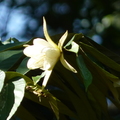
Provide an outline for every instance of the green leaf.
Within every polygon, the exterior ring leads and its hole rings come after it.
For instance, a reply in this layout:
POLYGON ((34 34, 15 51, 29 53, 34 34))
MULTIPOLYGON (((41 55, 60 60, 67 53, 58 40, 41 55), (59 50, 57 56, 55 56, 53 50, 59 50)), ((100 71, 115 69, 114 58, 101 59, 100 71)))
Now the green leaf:
POLYGON ((120 65, 108 57, 102 53, 98 51, 98 50, 93 47, 88 45, 81 42, 80 43, 80 44, 83 50, 87 53, 88 53, 94 57, 102 63, 107 66, 119 72, 120 72, 120 65))
POLYGON ((44 77, 46 73, 45 71, 43 72, 41 73, 43 74, 33 77, 32 78, 35 86, 40 80, 40 79, 44 77))
POLYGON ((69 97, 69 99, 72 103, 71 107, 73 105, 76 111, 78 118, 82 120, 89 120, 87 119, 92 120, 94 120, 92 119, 97 120, 96 116, 94 112, 87 99, 86 98, 85 94, 81 91, 79 91, 79 95, 80 93, 81 97, 76 96, 76 93, 75 95, 73 91, 72 91, 63 84, 64 88, 67 93, 67 94, 69 97))
POLYGON ((87 90, 89 86, 92 82, 92 74, 91 73, 86 66, 83 58, 80 54, 77 58, 78 65, 79 69, 84 81, 84 83, 86 90, 87 90))
POLYGON ((108 107, 106 99, 106 96, 93 84, 92 84, 89 89, 89 93, 91 93, 91 96, 88 96, 92 98, 91 100, 92 102, 92 106, 95 107, 95 110, 99 117, 99 119, 102 119, 102 114, 104 114, 104 116, 110 120, 111 120, 109 117, 108 111, 108 107))
POLYGON ((10 38, 2 42, 4 45, 16 43, 21 43, 15 38, 10 38))
POLYGON ((65 50, 70 51, 70 52, 73 52, 77 54, 79 50, 79 45, 73 41, 75 39, 73 38, 64 46, 65 50), (70 46, 71 46, 71 47, 70 46), (69 47, 70 47, 70 48, 69 47))
POLYGON ((15 49, 20 49, 25 47, 23 47, 24 44, 32 44, 34 38, 32 38, 31 40, 25 42, 20 42, 16 38, 11 38, 5 41, 5 42, 7 41, 8 43, 6 45, 2 45, 0 46, 0 52, 7 51, 7 50, 15 50, 15 49), (10 43, 11 41, 14 41, 14 43, 10 43), (8 44, 9 43, 9 44, 8 44))
POLYGON ((27 42, 20 42, 18 43, 13 43, 5 45, 0 46, 0 52, 4 52, 3 51, 16 49, 23 47, 23 45, 27 42))
POLYGON ((24 79, 20 79, 16 81, 11 81, 5 85, 5 86, 2 91, 0 95, 0 119, 3 120, 8 120, 13 116, 20 104, 22 100, 24 95, 25 85, 26 85, 24 79))
POLYGON ((32 84, 33 86, 33 81, 28 77, 25 75, 23 75, 17 72, 9 71, 7 72, 6 73, 6 77, 5 81, 7 82, 11 79, 16 78, 14 77, 19 77, 23 78, 26 82, 28 84, 32 84))
POLYGON ((91 43, 92 47, 93 45, 95 49, 96 49, 108 57, 114 61, 118 63, 120 63, 120 56, 111 51, 103 46, 100 45, 95 42, 89 38, 85 36, 83 37, 85 38, 80 41, 84 43, 88 44, 86 43, 91 43), (86 41, 88 42, 85 42, 86 41))
POLYGON ((20 105, 15 114, 15 116, 19 117, 21 120, 36 120, 36 118, 25 108, 21 105, 20 105))
POLYGON ((27 67, 27 63, 29 58, 27 57, 24 59, 23 60, 19 66, 18 67, 16 71, 17 72, 22 73, 20 74, 25 74, 29 71, 30 71, 27 67))
MULTIPOLYGON (((48 90, 47 92, 44 88, 44 92, 48 94, 46 94, 45 93, 46 97, 41 97, 41 101, 39 101, 39 98, 33 94, 29 92, 26 92, 25 96, 26 98, 31 100, 37 103, 49 108, 50 110, 51 108, 49 101, 50 100, 54 98, 55 98, 56 102, 57 102, 57 106, 59 110, 60 114, 66 115, 76 119, 78 119, 78 118, 74 112, 68 107, 67 106, 67 105, 63 103, 58 99, 53 96, 48 90)), ((55 102, 54 104, 56 104, 55 102)))
POLYGON ((13 67, 15 63, 16 64, 17 63, 20 58, 21 60, 21 58, 23 55, 22 50, 11 50, 7 51, 0 53, 0 69, 6 71, 13 67))
POLYGON ((104 95, 105 93, 108 98, 109 94, 108 96, 108 90, 111 91, 111 92, 118 103, 119 99, 119 95, 117 89, 114 87, 112 82, 110 81, 118 81, 118 77, 116 77, 108 72, 106 71, 94 62, 88 57, 84 54, 84 58, 87 64, 87 67, 89 64, 89 68, 93 75, 94 80, 93 81, 97 86, 98 87, 100 88, 104 95), (98 83, 99 81, 99 85, 98 83))
POLYGON ((4 71, 1 71, 0 69, 0 93, 2 89, 4 84, 5 76, 6 76, 4 71))
POLYGON ((55 97, 51 96, 50 97, 50 93, 49 96, 48 100, 51 107, 56 116, 57 120, 59 120, 59 109, 57 103, 57 99, 55 97))
MULTIPOLYGON (((86 96, 86 92, 85 91, 81 89, 81 87, 78 82, 77 79, 77 77, 75 77, 76 74, 73 75, 71 72, 61 67, 61 69, 59 68, 60 66, 55 69, 61 70, 59 71, 53 71, 53 74, 51 76, 51 82, 52 80, 54 85, 58 87, 59 85, 59 89, 61 89, 65 92, 66 96, 65 100, 67 101, 66 106, 71 110, 73 110, 73 114, 74 112, 77 116, 79 120, 80 119, 86 120, 90 118, 90 120, 96 120, 96 116, 95 113, 90 105, 90 104, 86 96), (67 103, 72 103, 70 104, 67 103)), ((59 108, 61 112, 62 111, 59 106, 58 104, 58 108, 59 108)), ((65 111, 64 111, 63 114, 67 112, 65 111)), ((63 100, 65 99, 63 98, 62 98, 63 100)), ((68 116, 70 116, 69 114, 68 116)), ((64 101, 63 102, 64 104, 64 101)))

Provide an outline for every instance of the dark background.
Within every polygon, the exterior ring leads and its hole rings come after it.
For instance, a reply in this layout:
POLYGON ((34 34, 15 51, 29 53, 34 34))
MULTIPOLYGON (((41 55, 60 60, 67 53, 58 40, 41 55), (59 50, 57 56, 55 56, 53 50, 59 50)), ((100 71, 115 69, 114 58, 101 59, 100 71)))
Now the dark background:
POLYGON ((114 52, 118 54, 120 54, 120 0, 66 0, 0 0, 0 36, 2 41, 3 41, 11 37, 15 37, 16 38, 20 41, 25 41, 30 39, 33 37, 43 37, 42 24, 42 17, 45 16, 47 22, 49 34, 53 35, 65 32, 67 30, 71 33, 82 33, 91 38, 98 43, 101 44, 114 52))

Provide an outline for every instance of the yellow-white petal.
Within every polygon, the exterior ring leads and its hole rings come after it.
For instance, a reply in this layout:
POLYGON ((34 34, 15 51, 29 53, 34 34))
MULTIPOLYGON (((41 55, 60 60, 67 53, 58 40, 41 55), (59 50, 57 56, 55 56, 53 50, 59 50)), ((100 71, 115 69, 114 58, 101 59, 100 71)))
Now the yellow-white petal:
POLYGON ((68 35, 68 31, 66 31, 60 39, 58 45, 59 48, 62 52, 62 48, 65 41, 68 35))
POLYGON ((47 31, 47 27, 45 18, 43 16, 43 31, 46 39, 53 47, 58 48, 58 47, 52 40, 49 35, 47 31))
POLYGON ((39 55, 41 50, 41 48, 40 47, 36 47, 33 45, 26 47, 23 51, 24 54, 29 57, 33 57, 39 55))
POLYGON ((33 44, 36 46, 41 47, 39 48, 43 47, 41 48, 46 47, 54 47, 52 45, 45 40, 40 38, 37 38, 33 40, 33 44))
POLYGON ((35 47, 37 46, 32 46, 33 49, 31 50, 33 50, 30 54, 28 50, 32 47, 30 45, 28 49, 27 47, 26 49, 28 52, 27 57, 29 54, 29 57, 31 57, 28 61, 27 65, 29 69, 34 69, 39 68, 43 70, 48 70, 53 69, 53 68, 58 60, 59 60, 60 54, 60 53, 59 49, 56 49, 52 47, 53 48, 49 47, 44 47, 41 51, 37 48, 35 47), (34 50, 35 48, 35 52, 34 50))
POLYGON ((60 53, 59 49, 56 49, 52 48, 54 49, 49 49, 45 52, 45 56, 44 67, 45 71, 47 69, 53 69, 53 68, 58 60, 59 60, 60 54, 60 53))
POLYGON ((52 72, 52 70, 46 70, 45 73, 46 74, 43 80, 42 86, 45 87, 47 83, 52 72))
POLYGON ((63 54, 61 54, 60 60, 63 66, 67 69, 75 73, 77 73, 77 71, 65 60, 63 54))
POLYGON ((27 63, 27 67, 30 69, 34 69, 41 68, 42 70, 43 66, 44 60, 44 57, 43 60, 41 56, 41 60, 37 60, 33 58, 30 58, 27 63))

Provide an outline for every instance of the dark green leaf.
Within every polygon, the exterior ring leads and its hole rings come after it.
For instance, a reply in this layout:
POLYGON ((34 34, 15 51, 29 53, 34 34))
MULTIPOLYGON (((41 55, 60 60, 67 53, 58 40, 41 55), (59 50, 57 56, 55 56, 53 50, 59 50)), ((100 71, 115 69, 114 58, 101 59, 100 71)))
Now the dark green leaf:
POLYGON ((29 70, 27 67, 27 63, 29 58, 27 57, 24 59, 23 60, 19 66, 18 67, 16 71, 17 72, 21 73, 22 74, 26 74, 29 70))
POLYGON ((15 115, 21 119, 22 120, 36 120, 36 118, 26 109, 21 105, 20 105, 18 109, 15 114, 15 115))
POLYGON ((85 44, 81 42, 80 43, 80 44, 83 50, 88 53, 92 55, 93 56, 102 63, 111 68, 119 72, 120 72, 120 65, 105 55, 100 52, 96 49, 91 46, 85 44))
POLYGON ((8 50, 18 49, 22 47, 23 47, 23 45, 27 42, 21 42, 17 43, 13 43, 5 45, 0 46, 0 52, 2 52, 8 50))
POLYGON ((59 120, 59 109, 57 103, 57 99, 55 97, 51 96, 50 97, 50 93, 49 96, 48 100, 51 107, 56 116, 57 120, 59 120))
POLYGON ((77 58, 78 65, 79 69, 84 81, 84 84, 86 89, 87 91, 87 89, 92 82, 92 74, 91 73, 86 66, 84 62, 84 60, 82 56, 80 54, 77 58))
POLYGON ((14 64, 16 64, 19 59, 23 56, 23 54, 21 50, 16 50, 12 51, 14 50, 10 50, 8 51, 7 51, 0 53, 0 69, 6 71, 10 69, 10 68, 14 66, 14 64))

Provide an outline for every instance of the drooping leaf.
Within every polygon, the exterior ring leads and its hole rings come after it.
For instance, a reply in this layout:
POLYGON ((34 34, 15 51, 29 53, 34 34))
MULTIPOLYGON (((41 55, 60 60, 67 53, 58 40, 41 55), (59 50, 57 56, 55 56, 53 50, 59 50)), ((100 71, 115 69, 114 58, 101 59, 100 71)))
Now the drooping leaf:
POLYGON ((80 72, 83 78, 85 87, 86 89, 87 91, 87 89, 92 82, 92 74, 91 73, 86 66, 84 62, 84 60, 80 54, 77 58, 77 60, 80 72))
MULTIPOLYGON (((82 42, 86 44, 89 43, 91 43, 92 46, 100 52, 102 53, 114 61, 118 63, 120 63, 120 56, 113 52, 103 46, 98 44, 89 38, 85 36, 83 37, 85 38, 81 40, 82 42)), ((89 45, 91 44, 87 44, 89 45)))
MULTIPOLYGON (((50 93, 48 92, 50 91, 43 90, 47 92, 46 97, 41 97, 41 101, 39 101, 39 98, 33 94, 29 92, 26 92, 25 97, 33 101, 46 107, 50 109, 52 109, 49 102, 49 97, 50 97, 54 98, 55 97, 50 93)), ((59 108, 59 113, 65 115, 69 116, 73 118, 78 119, 78 118, 74 112, 70 109, 68 109, 70 108, 66 106, 68 105, 66 105, 59 100, 60 99, 55 98, 56 99, 58 110, 59 108)), ((41 90, 41 87, 40 88, 41 90)))
MULTIPOLYGON (((78 119, 82 119, 87 120, 89 118, 91 118, 91 120, 94 120, 92 119, 96 120, 96 116, 89 103, 85 94, 84 90, 82 90, 80 86, 79 85, 80 84, 76 84, 76 82, 78 83, 74 76, 70 75, 72 74, 68 74, 69 72, 70 73, 69 71, 67 72, 67 70, 64 71, 64 69, 57 67, 56 70, 57 68, 61 70, 62 71, 59 71, 57 75, 56 71, 53 71, 54 75, 53 73, 53 76, 51 76, 51 80, 55 80, 54 81, 59 87, 60 85, 60 89, 62 89, 66 94, 66 96, 67 100, 72 104, 68 105, 68 108, 73 110, 73 112, 75 112, 78 118, 78 119), (86 112, 84 111, 87 111, 87 114, 86 112), (64 74, 65 72, 66 74, 64 74), (79 86, 79 88, 77 87, 79 86), (85 112, 85 115, 84 113, 85 112)), ((64 99, 63 97, 62 99, 64 99)))
POLYGON ((48 100, 51 107, 53 111, 56 116, 57 120, 59 120, 59 109, 57 103, 57 99, 55 97, 51 96, 50 97, 50 93, 49 96, 48 100))
POLYGON ((79 91, 80 92, 81 96, 81 98, 77 96, 70 90, 68 89, 70 88, 68 88, 63 85, 65 90, 67 93, 69 97, 69 99, 72 103, 76 111, 77 115, 79 119, 88 120, 89 119, 90 120, 94 120, 92 119, 97 120, 96 116, 89 103, 86 99, 84 95, 83 97, 83 94, 81 94, 83 92, 79 91))
POLYGON ((120 65, 105 55, 100 52, 94 48, 81 42, 80 43, 80 44, 82 48, 83 50, 84 48, 84 52, 85 51, 93 56, 99 61, 109 67, 119 72, 120 72, 120 65))
MULTIPOLYGON (((116 89, 111 81, 118 81, 119 79, 113 75, 106 71, 94 62, 88 57, 84 54, 83 53, 83 57, 84 57, 88 67, 89 64, 89 68, 93 75, 94 79, 97 79, 101 81, 103 83, 100 85, 105 84, 105 87, 109 90, 110 90, 116 100, 119 101, 119 95, 117 89, 116 89)), ((107 94, 105 95, 109 96, 108 93, 108 91, 103 91, 106 89, 103 90, 100 88, 102 90, 103 94, 107 94)), ((99 82, 98 80, 97 82, 99 82)), ((100 87, 99 85, 98 87, 100 87)))
POLYGON ((94 84, 92 84, 89 89, 89 91, 91 94, 92 100, 91 98, 92 104, 93 107, 94 105, 95 109, 95 110, 99 117, 99 119, 102 119, 103 115, 102 117, 102 113, 104 116, 104 118, 106 118, 110 120, 112 119, 110 118, 108 112, 108 108, 107 104, 106 97, 94 84))

